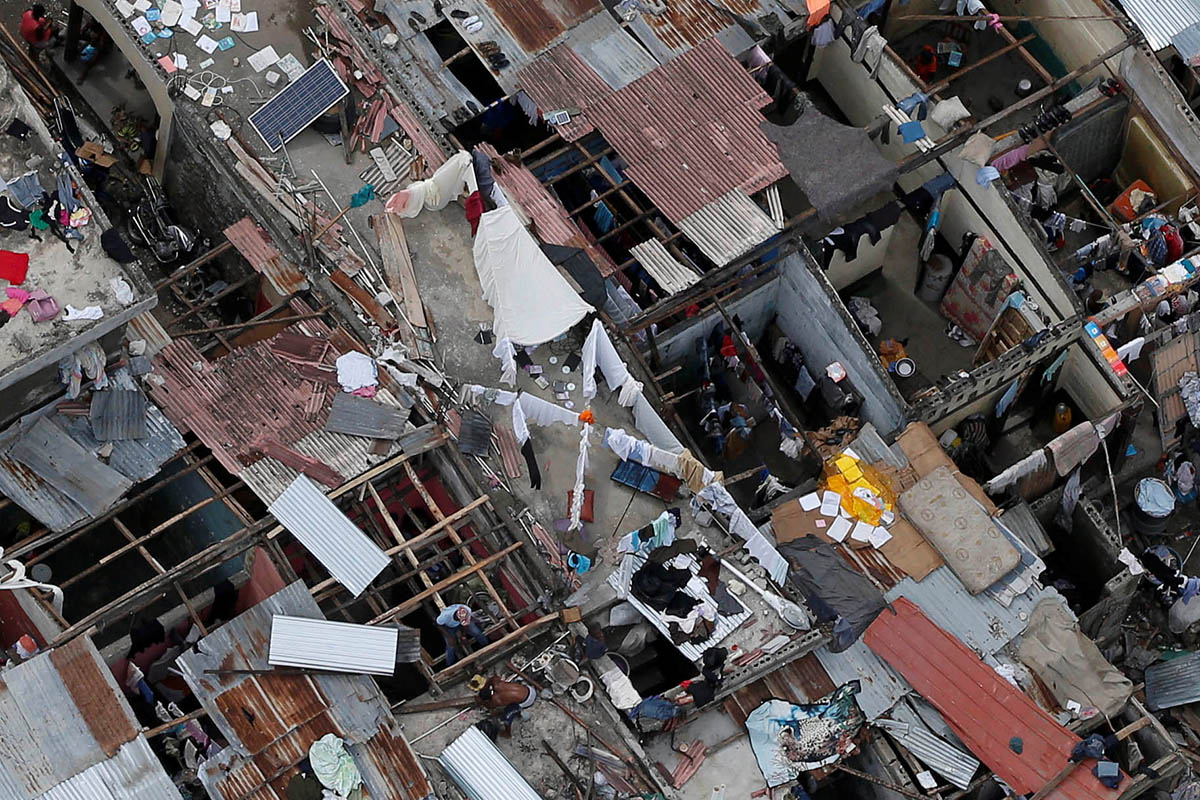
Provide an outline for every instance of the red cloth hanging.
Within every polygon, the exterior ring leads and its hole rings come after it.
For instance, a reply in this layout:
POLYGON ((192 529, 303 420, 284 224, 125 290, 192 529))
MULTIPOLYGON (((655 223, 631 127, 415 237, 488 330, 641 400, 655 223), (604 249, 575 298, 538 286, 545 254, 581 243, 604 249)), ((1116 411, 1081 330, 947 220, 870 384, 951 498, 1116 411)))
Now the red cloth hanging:
POLYGON ((0 279, 5 279, 15 286, 24 282, 28 269, 29 257, 28 253, 19 253, 0 249, 0 279))
POLYGON ((480 192, 476 190, 468 196, 465 205, 466 216, 471 226, 472 237, 476 234, 480 219, 484 210, 482 197, 480 192))

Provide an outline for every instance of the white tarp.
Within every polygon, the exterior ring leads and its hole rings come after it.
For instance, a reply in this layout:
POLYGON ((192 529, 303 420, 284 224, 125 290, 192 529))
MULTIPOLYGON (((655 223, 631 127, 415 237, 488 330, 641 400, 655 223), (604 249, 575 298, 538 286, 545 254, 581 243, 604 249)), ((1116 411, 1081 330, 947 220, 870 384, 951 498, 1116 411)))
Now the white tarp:
POLYGON ((474 260, 485 300, 492 306, 495 316, 493 327, 497 338, 507 338, 517 345, 537 345, 551 340, 564 333, 594 309, 584 302, 546 257, 536 241, 521 225, 511 207, 504 207, 482 214, 474 246, 474 260))

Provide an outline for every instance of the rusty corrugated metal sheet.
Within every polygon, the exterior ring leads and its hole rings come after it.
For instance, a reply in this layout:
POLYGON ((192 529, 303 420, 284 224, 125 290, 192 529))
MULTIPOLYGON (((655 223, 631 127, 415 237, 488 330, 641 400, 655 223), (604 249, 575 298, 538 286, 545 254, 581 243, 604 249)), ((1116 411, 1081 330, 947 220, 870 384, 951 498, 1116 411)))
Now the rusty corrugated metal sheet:
POLYGON ((140 340, 146 342, 146 356, 153 356, 173 340, 170 335, 154 316, 152 311, 147 311, 132 318, 127 327, 126 338, 131 341, 140 340))
MULTIPOLYGON (((901 673, 907 681, 939 711, 963 743, 1019 794, 1028 794, 1041 788, 1061 771, 1080 737, 1062 726, 955 637, 938 627, 913 602, 899 598, 873 622, 864 635, 865 644, 901 673), (1019 735, 1024 747, 1019 755, 1010 748, 1010 739, 1019 735)), ((1070 773, 1046 800, 1115 800, 1122 792, 1104 788, 1091 773, 1090 763, 1070 773)))
MULTIPOLYGON (((534 224, 537 236, 544 243, 575 247, 584 250, 605 278, 616 270, 616 266, 605 250, 590 239, 571 219, 563 205, 527 168, 503 161, 503 172, 494 171, 495 178, 509 199, 521 208, 534 224)), ((495 162, 502 161, 499 153, 490 144, 480 144, 479 149, 495 162)))
MULTIPOLYGON (((536 103, 543 112, 569 108, 582 109, 608 95, 613 91, 596 72, 565 43, 546 52, 518 72, 517 83, 536 103)), ((584 114, 573 115, 569 122, 554 128, 567 141, 575 141, 595 129, 584 114)))
POLYGON ((677 223, 737 188, 749 196, 787 175, 774 144, 762 134, 760 110, 772 102, 765 92, 717 40, 709 40, 667 63, 642 78, 588 106, 587 117, 628 163, 627 175, 670 220, 677 223))
POLYGON ((330 732, 342 737, 360 767, 368 796, 398 800, 427 800, 433 791, 375 682, 368 676, 352 674, 271 675, 211 674, 205 670, 267 669, 272 618, 277 614, 325 619, 305 584, 297 580, 201 639, 197 650, 183 654, 177 662, 183 676, 217 728, 228 738, 231 746, 206 762, 199 772, 201 779, 213 800, 282 800, 286 795, 285 784, 313 741, 330 732))
POLYGON ((400 102, 391 108, 390 112, 392 116, 412 141, 425 162, 428 173, 445 163, 446 155, 439 144, 435 141, 409 106, 404 102, 400 102))
MULTIPOLYGON (((141 729, 130 708, 118 699, 111 672, 104 663, 95 647, 87 637, 79 637, 51 651, 49 657, 87 727, 104 753, 110 757, 115 756, 122 745, 132 741, 141 729)), ((47 713, 57 713, 52 709, 47 709, 47 713)))
POLYGON ((815 702, 836 690, 836 686, 814 654, 808 653, 775 670, 762 678, 734 692, 724 703, 724 708, 733 718, 737 725, 742 726, 750 713, 768 699, 779 699, 798 704, 815 702))
POLYGON ((270 244, 267 234, 249 217, 245 217, 224 230, 224 235, 250 264, 253 269, 265 277, 269 281, 276 292, 284 296, 298 293, 308 288, 309 284, 301 271, 293 264, 287 260, 270 244))
POLYGON ((596 0, 488 0, 487 6, 495 17, 527 53, 537 53, 543 50, 562 34, 597 11, 604 13, 602 4, 596 0))
MULTIPOLYGON (((323 426, 329 404, 339 387, 323 385, 317 389, 298 372, 295 364, 280 359, 271 350, 270 339, 234 351, 216 362, 210 362, 185 338, 165 347, 155 358, 156 374, 163 378, 163 384, 151 384, 151 397, 176 425, 189 429, 207 445, 224 468, 234 475, 263 457, 256 449, 256 443, 272 439, 288 446, 323 426), (314 391, 323 392, 321 410, 315 417, 308 414, 306 408, 314 391)), ((333 364, 337 354, 330 352, 324 356, 326 367, 333 364)))
MULTIPOLYGON (((732 24, 730 17, 707 0, 671 0, 664 4, 666 9, 662 14, 644 13, 642 18, 665 47, 676 52, 682 52, 715 37, 732 24)), ((738 15, 754 19, 763 9, 762 4, 756 0, 723 0, 720 7, 738 15)))

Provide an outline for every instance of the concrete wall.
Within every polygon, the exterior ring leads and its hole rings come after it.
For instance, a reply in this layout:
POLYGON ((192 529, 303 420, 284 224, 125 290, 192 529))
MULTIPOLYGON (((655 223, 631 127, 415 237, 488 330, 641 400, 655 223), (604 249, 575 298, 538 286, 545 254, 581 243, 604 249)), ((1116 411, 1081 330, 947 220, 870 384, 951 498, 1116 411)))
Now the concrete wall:
POLYGON ((1091 343, 1084 338, 1080 344, 1071 348, 1067 359, 1057 375, 1057 387, 1067 392, 1089 419, 1096 420, 1112 412, 1122 403, 1122 399, 1106 379, 1102 371, 1105 367, 1098 367, 1084 349, 1091 343))
MULTIPOLYGON (((1076 20, 1038 20, 1032 23, 1039 36, 1053 50, 1068 72, 1088 63, 1098 55, 1123 41, 1126 36, 1115 22, 1100 20, 1076 20)), ((1019 0, 993 0, 987 4, 997 13, 1004 15, 1086 17, 1100 16, 1106 12, 1092 0, 1019 0)), ((1103 65, 1079 78, 1080 84, 1085 84, 1096 77, 1109 77, 1109 72, 1103 65)), ((1107 63, 1115 71, 1117 64, 1117 56, 1107 63)), ((1008 23, 1010 30, 1015 23, 1008 23)))
POLYGON ((1177 87, 1145 44, 1128 48, 1120 55, 1119 78, 1129 85, 1131 97, 1137 105, 1145 109, 1172 149, 1190 169, 1193 174, 1200 174, 1200 118, 1187 107, 1177 87))
MULTIPOLYGON (((718 324, 724 324, 724 318, 714 309, 705 315, 673 326, 670 335, 655 339, 662 368, 693 361, 698 342, 709 335, 718 324)), ((776 312, 780 277, 773 277, 758 287, 731 300, 722 303, 730 315, 738 315, 752 341, 757 341, 763 334, 767 325, 776 312)))
POLYGON ((858 249, 858 257, 852 261, 847 261, 845 256, 839 249, 835 251, 826 274, 831 284, 840 291, 872 272, 882 267, 896 227, 892 226, 882 231, 879 242, 872 244, 868 236, 861 240, 858 249))
POLYGON ((779 284, 777 325, 802 352, 811 370, 819 370, 836 360, 843 364, 854 387, 864 398, 863 417, 887 437, 906 422, 906 407, 874 352, 854 323, 833 288, 805 249, 803 256, 795 253, 783 260, 783 277, 779 284))
POLYGON ((137 74, 153 101, 159 117, 159 126, 157 130, 157 147, 153 167, 154 175, 161 180, 165 171, 174 116, 174 105, 167 88, 165 74, 157 64, 151 61, 142 44, 133 39, 132 28, 123 22, 121 15, 106 0, 72 0, 75 4, 82 8, 100 23, 137 74))

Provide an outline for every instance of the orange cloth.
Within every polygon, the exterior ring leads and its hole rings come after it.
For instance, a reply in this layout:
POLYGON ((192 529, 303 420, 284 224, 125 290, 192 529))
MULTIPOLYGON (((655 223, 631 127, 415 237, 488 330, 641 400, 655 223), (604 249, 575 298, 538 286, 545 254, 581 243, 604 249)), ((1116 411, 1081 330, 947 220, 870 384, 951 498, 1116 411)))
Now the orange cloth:
POLYGON ((809 14, 808 26, 810 30, 818 25, 828 16, 830 5, 829 0, 805 0, 809 14))

